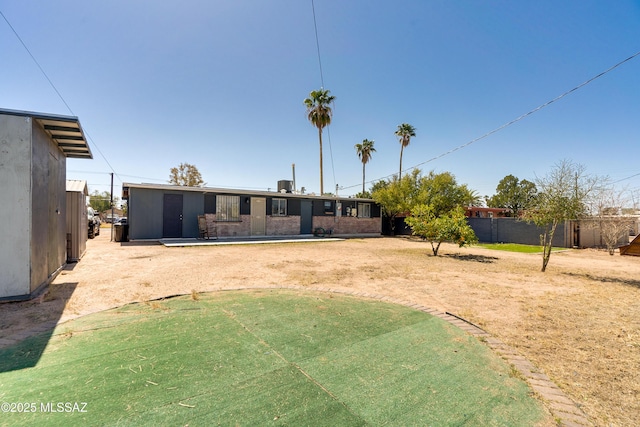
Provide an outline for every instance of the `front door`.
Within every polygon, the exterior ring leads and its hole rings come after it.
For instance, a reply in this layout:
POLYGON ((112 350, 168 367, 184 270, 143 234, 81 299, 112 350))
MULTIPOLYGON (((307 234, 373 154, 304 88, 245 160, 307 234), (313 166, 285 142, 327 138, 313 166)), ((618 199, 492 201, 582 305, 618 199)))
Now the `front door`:
POLYGON ((300 225, 300 234, 312 234, 312 200, 301 200, 300 225))
POLYGON ((266 198, 251 197, 251 236, 264 236, 266 233, 266 198))
POLYGON ((164 194, 163 207, 163 238, 182 238, 183 209, 183 194, 164 194))

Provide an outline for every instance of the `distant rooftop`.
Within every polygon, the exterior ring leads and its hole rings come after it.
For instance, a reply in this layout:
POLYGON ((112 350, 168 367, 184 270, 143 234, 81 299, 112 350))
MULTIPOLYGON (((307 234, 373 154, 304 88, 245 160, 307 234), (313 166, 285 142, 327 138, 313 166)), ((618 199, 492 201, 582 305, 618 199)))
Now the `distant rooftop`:
POLYGON ((88 190, 87 189, 87 182, 84 180, 67 180, 66 183, 66 191, 69 192, 79 192, 83 193, 88 190))

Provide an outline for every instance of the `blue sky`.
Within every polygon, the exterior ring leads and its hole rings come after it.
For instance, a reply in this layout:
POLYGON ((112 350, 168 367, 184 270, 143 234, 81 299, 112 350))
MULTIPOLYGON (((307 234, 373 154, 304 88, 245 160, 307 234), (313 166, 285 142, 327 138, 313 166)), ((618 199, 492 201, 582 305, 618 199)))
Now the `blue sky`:
POLYGON ((323 74, 321 81, 311 0, 127 1, 34 0, 0 3, 0 9, 72 110, 61 100, 4 19, 0 18, 0 108, 78 116, 91 144, 94 160, 67 160, 68 179, 86 179, 91 190, 108 191, 111 172, 115 172, 115 196, 121 196, 121 182, 167 183, 170 168, 184 162, 196 165, 208 186, 274 190, 278 180, 291 179, 293 162, 296 166, 296 187, 319 192, 318 133, 307 120, 302 99, 323 84, 336 97, 333 121, 325 138, 324 191, 334 191, 337 183, 340 196, 360 192, 362 167, 353 146, 366 138, 375 141, 376 152, 367 166, 367 180, 377 180, 398 172, 400 145, 394 133, 399 123, 411 123, 418 133, 404 152, 403 167, 419 165, 423 171, 450 172, 480 195, 493 195, 499 180, 509 173, 529 181, 546 174, 553 165, 565 158, 584 165, 590 173, 607 176, 619 186, 640 195, 640 55, 549 106, 500 131, 448 155, 440 156, 473 140, 560 95, 640 51, 640 0, 436 1, 314 0, 323 74))

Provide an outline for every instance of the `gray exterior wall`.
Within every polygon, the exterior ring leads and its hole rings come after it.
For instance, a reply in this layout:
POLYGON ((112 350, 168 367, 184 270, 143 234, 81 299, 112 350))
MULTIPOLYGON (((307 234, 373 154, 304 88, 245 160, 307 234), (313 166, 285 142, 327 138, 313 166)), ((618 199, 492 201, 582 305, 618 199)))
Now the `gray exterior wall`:
MULTIPOLYGON (((545 231, 533 224, 513 218, 480 218, 470 217, 467 221, 473 229, 480 242, 491 243, 513 243, 535 245, 540 245, 540 235, 545 231)), ((593 220, 583 220, 581 221, 570 221, 560 224, 555 233, 552 245, 558 247, 566 247, 593 248, 606 247, 601 237, 598 222, 593 220)), ((621 236, 617 246, 628 244, 629 235, 621 236)))
POLYGON ((30 264, 31 202, 30 196, 31 180, 30 176, 31 166, 31 125, 28 118, 4 115, 0 115, 0 184, 0 200, 0 228, 1 232, 0 241, 0 272, 0 298, 26 294, 30 293, 30 264))
POLYGON ((25 299, 36 293, 51 281, 66 263, 66 158, 41 127, 30 117, 1 114, 0 120, 0 196, 3 201, 0 207, 0 251, 3 255, 0 259, 0 299, 25 299))
POLYGON ((163 202, 163 193, 156 191, 150 191, 143 189, 131 188, 127 205, 128 211, 129 239, 152 239, 162 235, 163 229, 163 220, 162 216, 163 202))
POLYGON ((198 229, 197 216, 204 214, 204 194, 193 192, 165 191, 132 187, 129 191, 128 207, 129 239, 157 239, 163 237, 163 212, 164 194, 183 194, 183 214, 182 237, 199 237, 198 229))
MULTIPOLYGON (((540 235, 545 231, 533 224, 513 218, 479 218, 473 217, 468 219, 468 222, 476 234, 480 242, 489 243, 514 243, 532 245, 540 245, 540 235)), ((556 231, 552 245, 558 247, 572 247, 572 242, 568 224, 561 224, 556 231)))
POLYGON ((86 199, 87 195, 83 192, 79 191, 66 191, 66 204, 67 208, 66 223, 67 237, 66 235, 67 249, 67 262, 77 262, 84 254, 86 250, 86 244, 88 237, 88 225, 86 199))
POLYGON ((32 207, 31 262, 31 287, 30 292, 34 292, 41 286, 48 284, 66 263, 66 158, 63 154, 38 124, 32 120, 32 164, 31 177, 32 181, 31 190, 32 207))

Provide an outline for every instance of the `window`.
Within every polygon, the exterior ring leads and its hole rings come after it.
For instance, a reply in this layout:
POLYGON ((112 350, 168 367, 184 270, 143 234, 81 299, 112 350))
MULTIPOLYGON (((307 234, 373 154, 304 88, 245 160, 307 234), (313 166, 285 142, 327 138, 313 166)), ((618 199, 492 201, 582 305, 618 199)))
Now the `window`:
POLYGON ((371 218, 371 204, 367 203, 358 203, 358 207, 357 214, 358 212, 358 217, 365 218, 371 218))
POLYGON ((285 199, 272 199, 272 216, 287 216, 287 200, 285 199))
POLYGON ((216 195, 216 221, 225 222, 240 221, 240 196, 236 196, 216 195))
POLYGON ((331 201, 324 201, 324 213, 327 214, 333 214, 333 206, 331 201))

